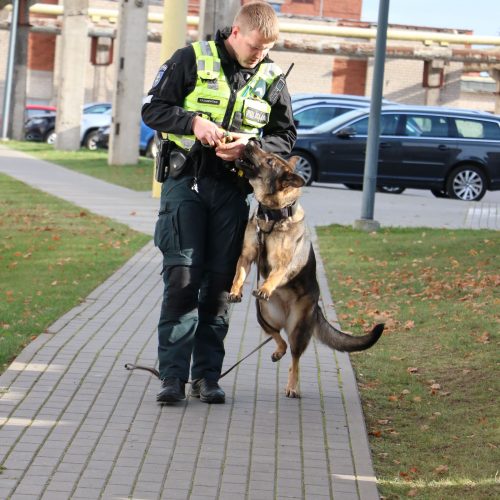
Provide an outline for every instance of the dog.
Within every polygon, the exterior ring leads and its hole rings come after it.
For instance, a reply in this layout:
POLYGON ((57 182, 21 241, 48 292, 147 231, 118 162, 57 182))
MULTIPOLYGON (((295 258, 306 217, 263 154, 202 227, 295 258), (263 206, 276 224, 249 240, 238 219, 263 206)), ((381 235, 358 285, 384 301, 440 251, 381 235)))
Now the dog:
POLYGON ((258 206, 247 225, 241 254, 237 263, 236 272, 228 298, 229 302, 240 302, 242 298, 242 288, 253 262, 257 263, 258 274, 263 278, 263 283, 252 293, 257 299, 257 319, 264 332, 273 337, 277 347, 272 356, 272 361, 279 361, 286 354, 287 344, 280 334, 282 329, 286 332, 292 356, 285 393, 288 398, 300 397, 298 388, 299 362, 313 335, 332 349, 349 352, 365 350, 377 343, 384 329, 384 324, 377 324, 370 333, 362 336, 355 336, 337 329, 326 320, 319 305, 320 290, 316 275, 316 257, 306 228, 304 211, 298 201, 305 181, 294 170, 297 157, 286 160, 276 154, 264 152, 255 141, 249 141, 245 148, 243 160, 237 164, 252 185, 258 206))

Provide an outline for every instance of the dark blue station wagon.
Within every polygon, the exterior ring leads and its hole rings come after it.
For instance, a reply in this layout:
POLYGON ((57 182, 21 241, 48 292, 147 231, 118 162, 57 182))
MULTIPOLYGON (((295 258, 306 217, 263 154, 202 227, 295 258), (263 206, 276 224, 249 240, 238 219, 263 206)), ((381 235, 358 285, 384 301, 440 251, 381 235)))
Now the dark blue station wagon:
MULTIPOLYGON (((486 190, 500 190, 500 117, 483 112, 421 106, 383 105, 381 115, 380 139, 377 186, 386 191, 401 192, 406 188, 430 189, 436 196, 478 201, 483 197, 486 190)), ((351 188, 359 188, 362 184, 367 141, 369 110, 365 108, 351 111, 309 130, 301 130, 292 154, 301 157, 296 167, 309 185, 312 181, 342 183, 351 188)))

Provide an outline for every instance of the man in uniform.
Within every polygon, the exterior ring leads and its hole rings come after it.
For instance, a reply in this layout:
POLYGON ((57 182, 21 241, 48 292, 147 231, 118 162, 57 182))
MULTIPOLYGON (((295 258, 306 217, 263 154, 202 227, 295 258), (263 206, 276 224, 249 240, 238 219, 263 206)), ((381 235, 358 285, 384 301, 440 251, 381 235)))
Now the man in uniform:
POLYGON ((284 155, 290 153, 296 138, 289 93, 281 70, 269 59, 268 54, 279 36, 278 20, 272 7, 267 2, 254 2, 243 5, 236 16, 232 27, 218 32, 215 41, 194 43, 177 51, 160 69, 142 111, 143 121, 169 141, 169 174, 162 187, 159 217, 155 228, 155 243, 163 253, 163 269, 164 291, 158 330, 159 371, 162 385, 156 401, 172 403, 185 399, 185 384, 188 380, 191 359, 191 394, 207 403, 225 403, 225 393, 218 384, 224 357, 224 339, 228 330, 228 294, 241 248, 249 210, 248 199, 249 185, 236 168, 234 161, 241 158, 246 144, 250 139, 257 140, 264 150, 284 155))

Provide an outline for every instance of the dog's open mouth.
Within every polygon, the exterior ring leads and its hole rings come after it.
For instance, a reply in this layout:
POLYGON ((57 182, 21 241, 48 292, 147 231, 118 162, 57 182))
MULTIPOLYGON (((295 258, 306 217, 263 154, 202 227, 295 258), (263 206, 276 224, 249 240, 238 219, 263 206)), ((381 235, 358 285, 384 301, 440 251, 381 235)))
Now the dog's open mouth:
POLYGON ((246 177, 250 179, 255 177, 257 174, 257 168, 254 163, 253 159, 254 155, 254 149, 257 145, 254 141, 250 140, 247 144, 244 150, 243 159, 239 159, 235 162, 237 167, 243 171, 246 177))

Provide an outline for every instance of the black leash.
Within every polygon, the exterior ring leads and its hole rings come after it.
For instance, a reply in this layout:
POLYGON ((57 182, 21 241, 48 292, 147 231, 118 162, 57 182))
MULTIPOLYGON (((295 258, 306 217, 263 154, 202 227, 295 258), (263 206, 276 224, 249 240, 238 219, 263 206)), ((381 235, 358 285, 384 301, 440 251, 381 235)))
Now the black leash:
MULTIPOLYGON (((130 371, 137 370, 143 370, 148 372, 160 379, 159 371, 154 368, 148 367, 142 365, 138 365, 130 363, 126 363, 124 366, 125 369, 130 371)), ((222 378, 232 371, 232 370, 246 359, 257 351, 272 339, 272 337, 269 337, 260 344, 248 354, 237 362, 222 374, 219 378, 222 378)))
MULTIPOLYGON (((276 221, 285 218, 290 217, 296 210, 292 206, 285 209, 287 212, 280 211, 279 218, 271 217, 272 223, 271 229, 268 231, 263 231, 257 224, 258 242, 257 276, 257 287, 260 280, 260 274, 259 270, 263 251, 265 235, 269 234, 273 231, 276 221)), ((274 337, 270 336, 249 353, 237 362, 227 370, 221 374, 219 378, 223 378, 241 363, 261 348, 274 337)), ((125 369, 130 371, 137 370, 143 370, 148 372, 160 379, 159 371, 154 368, 128 363, 124 364, 125 369)), ((263 317, 260 310, 260 304, 259 299, 256 299, 257 314, 258 314, 260 320, 262 320, 269 329, 276 331, 263 317)), ((267 216, 265 220, 270 221, 267 216)))

